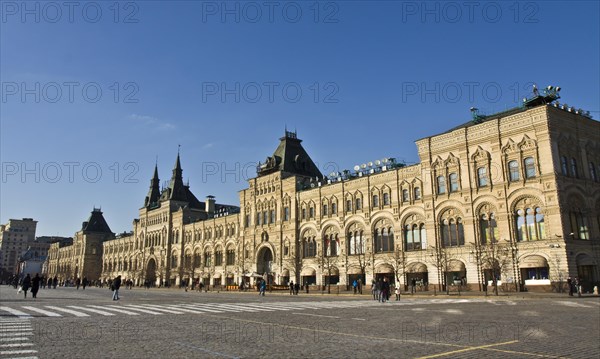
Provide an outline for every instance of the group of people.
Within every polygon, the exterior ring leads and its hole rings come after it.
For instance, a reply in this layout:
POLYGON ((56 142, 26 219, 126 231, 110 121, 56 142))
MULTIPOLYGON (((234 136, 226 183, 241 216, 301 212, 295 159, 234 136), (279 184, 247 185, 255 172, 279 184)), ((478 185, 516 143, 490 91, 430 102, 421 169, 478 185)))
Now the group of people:
POLYGON ((37 299, 37 294, 39 290, 42 279, 37 272, 36 274, 32 279, 29 273, 20 281, 18 291, 19 293, 22 292, 24 293, 24 298, 27 298, 27 293, 31 288, 32 297, 37 299))
POLYGON ((362 294, 362 280, 360 279, 356 280, 354 280, 352 284, 354 294, 362 294))
MULTIPOLYGON (((373 280, 371 289, 373 297, 373 299, 383 303, 390 300, 391 292, 391 287, 388 279, 384 277, 383 279, 379 278, 378 280, 373 280)), ((400 296, 401 294, 400 290, 400 286, 396 286, 395 290, 396 300, 400 300, 400 296)))
POLYGON ((290 281, 289 284, 289 289, 290 295, 298 295, 299 289, 300 291, 300 287, 299 283, 295 283, 292 281, 290 281))

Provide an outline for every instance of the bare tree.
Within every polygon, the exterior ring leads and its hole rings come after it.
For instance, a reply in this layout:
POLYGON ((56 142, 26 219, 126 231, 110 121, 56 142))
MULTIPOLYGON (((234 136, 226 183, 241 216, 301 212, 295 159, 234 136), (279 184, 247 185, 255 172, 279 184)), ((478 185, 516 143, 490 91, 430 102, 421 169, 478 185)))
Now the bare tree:
POLYGON ((407 258, 405 253, 399 245, 394 247, 394 251, 387 254, 383 257, 384 263, 390 265, 393 269, 397 285, 398 286, 400 282, 400 278, 402 278, 404 283, 406 283, 405 279, 405 275, 407 272, 407 258))
POLYGON ((495 295, 498 295, 498 278, 501 276, 505 278, 507 274, 512 262, 510 254, 510 247, 495 240, 491 240, 490 243, 480 246, 480 259, 482 267, 483 268, 491 271, 494 290, 495 295))
POLYGON ((447 281, 447 275, 449 267, 450 262, 455 259, 453 253, 447 248, 440 246, 435 247, 431 246, 430 247, 429 253, 427 261, 431 264, 437 269, 438 281, 438 290, 440 291, 445 290, 449 296, 449 287, 447 281))
POLYGON ((338 256, 327 255, 327 253, 322 253, 318 258, 320 268, 322 269, 322 273, 326 275, 327 279, 327 284, 326 282, 328 294, 332 293, 331 292, 331 274, 333 269, 335 269, 339 258, 338 256))

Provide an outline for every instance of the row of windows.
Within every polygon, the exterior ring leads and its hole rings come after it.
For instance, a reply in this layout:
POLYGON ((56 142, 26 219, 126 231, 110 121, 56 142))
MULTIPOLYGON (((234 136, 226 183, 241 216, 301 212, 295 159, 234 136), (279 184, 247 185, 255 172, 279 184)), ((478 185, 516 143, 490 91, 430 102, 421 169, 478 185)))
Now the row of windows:
MULTIPOLYGON (((562 175, 576 178, 580 178, 580 174, 579 174, 577 161, 573 156, 569 159, 565 156, 561 156, 561 171, 562 175)), ((596 182, 600 181, 598 174, 600 170, 600 163, 596 166, 591 160, 588 164, 589 178, 596 182), (596 169, 598 167, 598 172, 596 169)))
MULTIPOLYGON (((448 177, 441 175, 436 177, 437 187, 437 194, 443 194, 448 191, 451 193, 459 191, 460 187, 457 173, 453 172, 448 175, 448 177), (448 181, 449 187, 447 184, 448 181)), ((491 182, 489 176, 488 170, 487 166, 477 167, 476 174, 477 186, 480 188, 489 186, 491 182)), ((508 161, 508 177, 510 182, 519 181, 521 178, 521 172, 519 162, 515 160, 508 161)), ((536 175, 535 162, 533 157, 528 157, 523 160, 524 172, 525 179, 534 178, 536 175)))

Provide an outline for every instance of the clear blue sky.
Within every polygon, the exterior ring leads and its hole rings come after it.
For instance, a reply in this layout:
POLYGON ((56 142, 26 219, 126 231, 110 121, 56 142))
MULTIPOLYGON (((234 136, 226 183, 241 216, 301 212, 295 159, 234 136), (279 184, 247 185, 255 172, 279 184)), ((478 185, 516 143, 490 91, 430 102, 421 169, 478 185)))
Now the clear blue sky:
POLYGON ((219 203, 239 204, 238 191, 246 187, 245 177, 254 174, 252 166, 272 153, 285 129, 296 129, 308 152, 325 173, 386 157, 395 157, 410 162, 418 162, 414 140, 447 130, 470 119, 469 107, 474 106, 489 114, 517 105, 530 91, 530 84, 562 86, 562 102, 591 111, 595 119, 600 118, 599 1, 498 2, 395 2, 391 1, 285 2, 263 2, 140 1, 115 5, 111 2, 77 3, 70 9, 61 2, 0 2, 1 148, 2 169, 0 219, 31 217, 39 221, 37 235, 74 235, 94 206, 101 207, 113 232, 129 231, 146 194, 157 156, 161 181, 168 181, 180 144, 183 172, 197 198, 215 194, 219 203))

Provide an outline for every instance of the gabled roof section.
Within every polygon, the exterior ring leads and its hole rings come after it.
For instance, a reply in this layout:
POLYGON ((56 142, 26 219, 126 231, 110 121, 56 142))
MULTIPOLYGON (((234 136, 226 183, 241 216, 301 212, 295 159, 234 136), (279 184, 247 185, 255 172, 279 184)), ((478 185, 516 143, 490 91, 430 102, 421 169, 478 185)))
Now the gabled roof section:
POLYGON ((272 156, 268 157, 264 163, 259 163, 257 169, 258 176, 261 176, 280 171, 303 176, 314 177, 322 177, 321 173, 301 144, 302 140, 298 139, 296 132, 291 132, 286 130, 284 137, 280 138, 280 143, 272 156))
POLYGON ((179 152, 178 153, 171 180, 168 187, 161 192, 160 201, 164 201, 168 200, 188 203, 187 204, 188 208, 202 210, 206 209, 204 203, 199 201, 191 191, 188 185, 183 184, 182 171, 179 152))
POLYGON ((98 208, 94 208, 88 220, 82 224, 82 229, 83 233, 89 233, 93 232, 96 233, 100 233, 113 234, 103 216, 103 212, 98 208))

